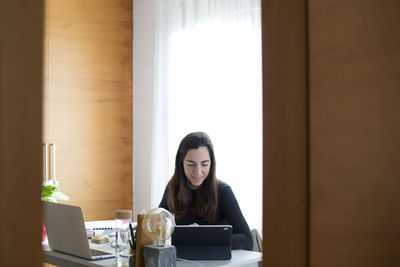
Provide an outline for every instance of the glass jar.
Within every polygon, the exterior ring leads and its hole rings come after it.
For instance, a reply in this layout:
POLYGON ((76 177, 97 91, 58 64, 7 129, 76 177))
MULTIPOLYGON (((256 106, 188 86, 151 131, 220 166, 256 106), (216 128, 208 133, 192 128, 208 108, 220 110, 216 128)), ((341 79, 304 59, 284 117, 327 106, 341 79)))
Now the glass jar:
POLYGON ((115 213, 115 255, 117 266, 129 266, 130 246, 129 247, 130 231, 129 224, 133 223, 132 222, 132 210, 117 210, 115 213))

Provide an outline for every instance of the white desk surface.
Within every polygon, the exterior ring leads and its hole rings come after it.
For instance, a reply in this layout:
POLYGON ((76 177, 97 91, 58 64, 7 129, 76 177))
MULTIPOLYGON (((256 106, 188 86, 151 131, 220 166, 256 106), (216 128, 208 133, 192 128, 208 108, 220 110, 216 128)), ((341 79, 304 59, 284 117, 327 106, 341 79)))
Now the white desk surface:
MULTIPOLYGON (((232 259, 230 260, 199 261, 193 261, 195 262, 177 260, 176 265, 177 267, 210 266, 208 267, 215 266, 258 266, 258 263, 262 261, 262 253, 250 251, 242 250, 232 250, 232 259)), ((50 250, 47 245, 43 245, 43 250, 45 258, 45 262, 56 265, 61 267, 66 266, 86 267, 89 266, 93 267, 106 266, 116 266, 115 258, 113 258, 102 260, 91 261, 77 257, 62 253, 57 252, 50 250)), ((100 245, 92 244, 91 245, 92 248, 109 252, 113 252, 113 249, 111 248, 109 243, 100 245)))

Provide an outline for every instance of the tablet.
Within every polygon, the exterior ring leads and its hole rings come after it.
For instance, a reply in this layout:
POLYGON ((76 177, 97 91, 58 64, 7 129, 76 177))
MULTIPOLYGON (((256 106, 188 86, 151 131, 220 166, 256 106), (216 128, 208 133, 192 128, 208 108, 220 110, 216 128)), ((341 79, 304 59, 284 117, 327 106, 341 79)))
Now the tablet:
POLYGON ((227 260, 231 259, 231 249, 232 227, 231 225, 209 225, 189 226, 177 225, 172 235, 171 243, 176 247, 177 255, 177 259, 196 260, 227 260))

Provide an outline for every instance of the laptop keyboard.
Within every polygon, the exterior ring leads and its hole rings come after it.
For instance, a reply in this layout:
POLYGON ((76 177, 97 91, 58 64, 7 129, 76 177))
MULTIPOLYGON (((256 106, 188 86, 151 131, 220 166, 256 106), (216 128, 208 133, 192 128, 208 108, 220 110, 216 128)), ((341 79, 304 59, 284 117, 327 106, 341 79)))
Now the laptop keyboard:
POLYGON ((99 256, 112 254, 107 252, 106 252, 93 249, 91 249, 91 252, 92 256, 99 256))

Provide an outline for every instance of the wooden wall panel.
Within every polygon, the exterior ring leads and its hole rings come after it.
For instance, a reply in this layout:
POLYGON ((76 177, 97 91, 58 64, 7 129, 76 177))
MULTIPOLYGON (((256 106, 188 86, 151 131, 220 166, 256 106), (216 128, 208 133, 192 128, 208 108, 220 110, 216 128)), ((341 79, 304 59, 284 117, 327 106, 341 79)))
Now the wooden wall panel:
POLYGON ((126 0, 48 0, 47 5, 46 38, 46 103, 45 112, 46 116, 45 141, 57 143, 56 178, 61 182, 61 190, 71 197, 67 204, 82 206, 86 220, 103 219, 113 219, 115 209, 132 208, 132 54, 132 1, 126 0))
POLYGON ((42 128, 42 83, 43 63, 42 59, 43 45, 43 1, 1 0, 0 5, 0 266, 14 267, 29 266, 41 266, 42 257, 40 241, 41 237, 41 228, 42 208, 40 199, 42 170, 42 154, 41 150, 42 128))
POLYGON ((399 210, 400 196, 399 192, 400 184, 400 38, 400 2, 396 0, 375 1, 371 0, 362 1, 354 0, 349 1, 309 0, 310 48, 311 161, 311 266, 399 266, 400 215, 399 210))
POLYGON ((262 1, 263 94, 263 256, 263 266, 307 266, 308 232, 308 205, 307 190, 308 186, 307 131, 307 84, 306 45, 306 6, 304 1, 290 0, 292 1, 262 1))

